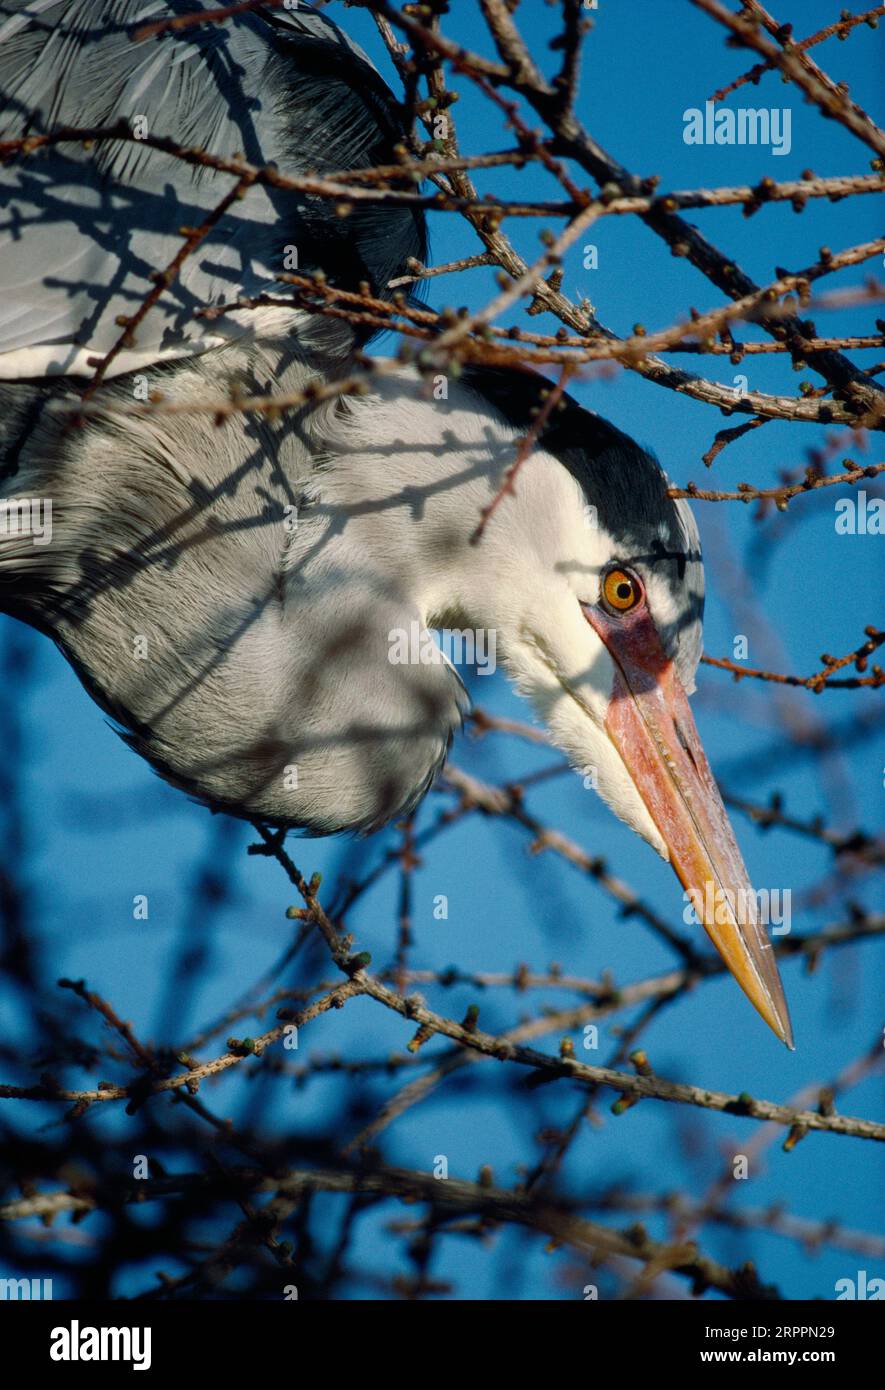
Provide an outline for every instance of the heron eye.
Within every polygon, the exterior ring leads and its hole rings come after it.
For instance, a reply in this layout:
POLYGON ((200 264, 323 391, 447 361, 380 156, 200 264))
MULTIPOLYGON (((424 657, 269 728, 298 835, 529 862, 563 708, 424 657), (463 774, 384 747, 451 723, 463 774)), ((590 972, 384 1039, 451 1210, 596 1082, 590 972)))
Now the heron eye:
POLYGON ((642 598, 642 590, 638 581, 630 574, 624 570, 616 568, 607 572, 603 578, 601 592, 605 604, 612 610, 619 613, 627 612, 636 606, 642 598))

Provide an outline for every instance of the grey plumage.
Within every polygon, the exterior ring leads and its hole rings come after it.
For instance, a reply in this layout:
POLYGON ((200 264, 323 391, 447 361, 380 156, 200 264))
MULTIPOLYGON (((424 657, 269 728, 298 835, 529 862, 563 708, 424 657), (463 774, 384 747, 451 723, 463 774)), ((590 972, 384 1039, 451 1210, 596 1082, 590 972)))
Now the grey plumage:
MULTIPOLYGON (((86 150, 68 144, 13 159, 2 172, 7 198, 0 222, 0 608, 51 635, 128 743, 171 782, 217 810, 316 833, 373 830, 418 803, 440 768, 467 701, 459 675, 428 638, 433 626, 479 629, 560 747, 618 815, 671 863, 688 892, 717 888, 727 904, 701 908, 703 925, 760 1014, 789 1046, 793 1035, 776 965, 757 913, 733 905, 755 899, 686 700, 700 655, 703 578, 696 528, 686 503, 671 500, 657 460, 611 424, 564 399, 476 545, 473 533, 501 492, 545 385, 534 373, 476 370, 432 382, 392 360, 381 364, 364 396, 339 395, 273 416, 236 411, 215 429, 205 403, 220 396, 294 394, 351 370, 361 336, 349 325, 290 309, 232 310, 203 333, 196 311, 274 285, 286 246, 297 245, 299 268, 318 268, 341 286, 367 281, 378 290, 425 244, 421 212, 388 203, 342 215, 327 201, 253 186, 184 265, 90 397, 86 421, 72 425, 91 358, 103 354, 180 243, 180 224, 194 225, 219 201, 218 179, 146 146, 118 141, 86 150), (132 412, 147 385, 183 411, 132 412), (52 504, 51 533, 26 526, 43 502, 52 504)), ((113 124, 145 113, 178 141, 294 171, 389 164, 402 133, 394 100, 361 54, 327 20, 303 11, 261 10, 133 46, 127 32, 141 14, 135 1, 0 0, 1 133, 113 124)), ((201 7, 173 0, 173 14, 201 7)))
MULTIPOLYGON (((465 707, 464 687, 448 665, 390 664, 389 633, 443 619, 506 630, 513 587, 524 581, 520 551, 534 553, 539 592, 558 553, 562 572, 583 535, 567 539, 585 498, 601 511, 597 549, 581 560, 590 596, 605 558, 634 562, 657 588, 661 637, 690 686, 699 653, 702 573, 691 514, 669 501, 658 463, 615 428, 570 400, 543 434, 544 470, 554 469, 541 499, 524 487, 487 543, 468 545, 479 511, 499 486, 544 380, 533 375, 470 369, 445 404, 430 402, 416 374, 404 371, 382 384, 379 395, 268 418, 236 415, 219 431, 202 415, 132 416, 132 375, 104 383, 85 428, 71 432, 64 411, 76 403, 78 386, 71 378, 0 382, 0 443, 5 453, 0 497, 45 496, 54 499, 54 544, 37 549, 22 535, 0 546, 0 604, 56 639, 88 689, 130 742, 163 776, 217 808, 322 832, 374 828, 419 800, 439 767, 465 707), (537 517, 553 496, 544 545, 537 517)), ((60 7, 52 0, 0 5, 0 77, 5 95, 3 134, 68 124, 110 123, 145 106, 174 138, 293 170, 362 167, 389 160, 400 133, 394 100, 359 51, 326 20, 305 11, 267 11, 132 46, 127 35, 150 11, 134 0, 60 7)), ((3 176, 13 191, 13 215, 3 223, 26 265, 21 302, 6 318, 6 347, 66 340, 106 349, 118 330, 107 321, 144 295, 146 274, 179 244, 174 231, 218 201, 218 178, 145 148, 112 144, 87 151, 66 147, 9 165, 3 176), (122 192, 122 220, 105 236, 104 208, 122 192)), ((138 336, 138 348, 156 356, 171 342, 192 355, 150 364, 150 381, 169 401, 199 401, 228 392, 290 392, 346 370, 357 341, 350 327, 302 315, 194 355, 192 308, 205 301, 249 291, 278 268, 280 248, 296 234, 304 265, 320 265, 337 283, 383 285, 409 255, 424 253, 423 216, 384 206, 338 219, 327 201, 261 193, 260 236, 239 212, 186 267, 164 310, 152 310, 138 336)))
MULTIPOLYGON (((304 8, 246 13, 229 25, 205 24, 134 43, 131 35, 158 7, 143 0, 5 0, 0 6, 0 139, 40 133, 61 126, 104 127, 144 117, 148 133, 228 159, 238 153, 257 165, 273 163, 285 174, 365 168, 390 158, 400 129, 393 98, 361 51, 327 19, 304 8)), ((105 354, 121 333, 116 316, 131 314, 152 286, 149 275, 166 266, 181 247, 180 226, 199 226, 232 185, 232 176, 189 164, 143 143, 108 141, 89 149, 67 142, 0 166, 0 377, 71 371, 91 375, 85 352, 105 354)), ((194 310, 262 292, 292 293, 274 277, 285 268, 286 247, 296 248, 297 269, 323 268, 339 282, 355 288, 361 279, 381 288, 407 256, 424 255, 423 221, 410 210, 357 205, 347 221, 330 216, 327 200, 256 185, 214 227, 138 330, 137 351, 150 361, 160 353, 179 356, 206 341, 248 333, 256 316, 232 314, 209 323, 194 318, 194 310)), ((175 2, 174 14, 199 10, 200 4, 175 2)))

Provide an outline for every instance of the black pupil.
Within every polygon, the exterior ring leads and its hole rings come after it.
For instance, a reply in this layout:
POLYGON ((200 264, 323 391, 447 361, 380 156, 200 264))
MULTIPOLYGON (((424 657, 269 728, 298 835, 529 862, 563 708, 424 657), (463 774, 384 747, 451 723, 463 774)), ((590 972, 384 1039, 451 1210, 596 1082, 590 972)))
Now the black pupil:
POLYGON ((632 586, 627 582, 620 582, 617 587, 617 597, 623 601, 628 600, 632 595, 632 586))

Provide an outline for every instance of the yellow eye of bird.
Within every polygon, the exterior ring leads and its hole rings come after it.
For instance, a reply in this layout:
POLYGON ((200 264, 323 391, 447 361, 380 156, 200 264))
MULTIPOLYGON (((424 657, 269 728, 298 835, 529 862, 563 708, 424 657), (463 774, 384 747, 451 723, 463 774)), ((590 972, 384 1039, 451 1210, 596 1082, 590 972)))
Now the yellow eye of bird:
POLYGON ((602 597, 609 608, 620 613, 627 612, 638 604, 642 596, 642 591, 638 582, 628 573, 621 569, 616 568, 611 570, 604 576, 602 584, 602 597))

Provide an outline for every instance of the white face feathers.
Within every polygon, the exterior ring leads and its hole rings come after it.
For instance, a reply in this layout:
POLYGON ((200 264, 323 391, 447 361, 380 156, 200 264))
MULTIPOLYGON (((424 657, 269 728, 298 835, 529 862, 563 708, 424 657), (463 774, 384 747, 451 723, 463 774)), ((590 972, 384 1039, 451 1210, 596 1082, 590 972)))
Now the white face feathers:
MULTIPOLYGON (((378 380, 375 393, 328 410, 318 426, 327 458, 310 489, 308 504, 338 536, 333 546, 350 555, 354 564, 387 566, 388 576, 416 606, 426 627, 457 626, 481 633, 493 628, 499 662, 577 769, 592 770, 594 784, 615 813, 666 858, 666 847, 604 726, 615 674, 615 662, 580 606, 598 602, 602 577, 615 563, 636 567, 664 647, 677 665, 684 685, 691 688, 700 651, 698 535, 690 511, 667 500, 667 511, 641 531, 635 523, 619 538, 599 496, 592 502, 572 470, 541 444, 518 471, 514 494, 503 497, 476 540, 481 516, 503 484, 523 433, 470 387, 452 382, 444 399, 433 399, 432 386, 403 368, 378 380)), ((643 468, 659 478, 658 466, 641 454, 643 468)), ((627 470, 629 459, 611 465, 627 470)))

